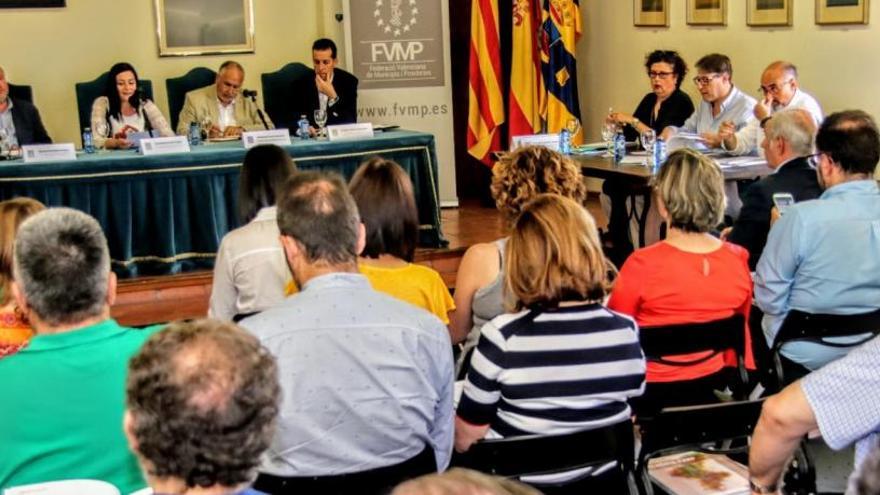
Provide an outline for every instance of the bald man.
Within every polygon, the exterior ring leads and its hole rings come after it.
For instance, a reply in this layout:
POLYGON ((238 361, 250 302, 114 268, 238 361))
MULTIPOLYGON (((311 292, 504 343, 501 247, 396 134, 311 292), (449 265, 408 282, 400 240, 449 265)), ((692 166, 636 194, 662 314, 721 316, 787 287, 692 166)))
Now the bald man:
POLYGON ((799 88, 797 68, 792 63, 785 61, 777 61, 770 64, 764 71, 761 78, 761 85, 760 89, 763 94, 763 99, 758 101, 754 107, 754 114, 755 118, 737 132, 731 123, 723 123, 719 128, 719 136, 721 140, 722 148, 735 155, 742 155, 758 153, 760 145, 764 138, 763 127, 769 119, 772 114, 784 109, 804 109, 811 115, 817 127, 823 121, 823 112, 816 99, 799 88))

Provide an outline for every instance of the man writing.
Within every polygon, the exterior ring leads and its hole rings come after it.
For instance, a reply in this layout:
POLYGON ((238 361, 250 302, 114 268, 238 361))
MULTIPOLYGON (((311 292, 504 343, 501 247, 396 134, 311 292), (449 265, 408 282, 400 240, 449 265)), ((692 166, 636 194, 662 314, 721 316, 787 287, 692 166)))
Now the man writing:
MULTIPOLYGON (((192 121, 204 125, 208 138, 231 137, 240 136, 243 131, 258 130, 265 129, 259 115, 257 104, 247 98, 240 97, 240 93, 245 75, 243 67, 233 60, 222 63, 217 73, 215 84, 186 93, 184 104, 180 114, 176 132, 180 135, 186 135, 192 121)), ((274 127, 265 114, 268 127, 274 127)))
POLYGON ((25 100, 10 98, 9 93, 9 87, 4 69, 0 66, 0 131, 5 131, 5 139, 0 135, 0 141, 5 141, 5 146, 9 149, 15 149, 25 145, 51 143, 52 141, 42 123, 39 112, 31 102, 25 100))
POLYGON ((317 126, 314 115, 317 109, 326 111, 326 125, 353 123, 357 121, 357 95, 358 79, 353 75, 337 67, 337 46, 331 39, 317 39, 312 45, 312 60, 315 74, 303 77, 294 82, 292 93, 294 97, 293 107, 294 113, 291 117, 295 122, 301 115, 305 115, 313 128, 317 126))

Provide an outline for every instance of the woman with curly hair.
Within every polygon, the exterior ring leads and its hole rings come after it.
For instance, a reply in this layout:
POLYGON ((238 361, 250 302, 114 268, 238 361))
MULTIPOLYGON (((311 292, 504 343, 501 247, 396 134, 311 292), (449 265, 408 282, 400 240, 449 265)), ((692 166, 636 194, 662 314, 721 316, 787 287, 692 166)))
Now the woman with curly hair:
MULTIPOLYGON (((494 166, 491 187, 492 195, 509 228, 520 213, 524 205, 542 193, 558 194, 581 203, 586 199, 586 188, 579 166, 565 156, 543 147, 529 146, 520 148, 504 157, 494 166)), ((468 359, 469 351, 475 347, 483 324, 505 312, 504 305, 503 282, 504 252, 507 241, 506 237, 493 242, 473 244, 465 253, 458 268, 454 298, 455 310, 450 313, 449 329, 453 343, 464 343, 462 355, 457 367, 460 371, 468 359)))

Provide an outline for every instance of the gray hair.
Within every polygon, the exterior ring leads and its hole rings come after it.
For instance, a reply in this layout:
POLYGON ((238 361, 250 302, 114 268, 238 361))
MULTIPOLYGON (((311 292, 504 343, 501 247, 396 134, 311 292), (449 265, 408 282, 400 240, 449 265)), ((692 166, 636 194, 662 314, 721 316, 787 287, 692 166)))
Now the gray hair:
POLYGON ((803 109, 785 109, 774 114, 765 126, 765 132, 769 141, 780 137, 787 142, 792 151, 799 156, 804 156, 812 154, 814 149, 816 132, 816 124, 811 114, 803 109))
POLYGON ((50 208, 27 219, 19 228, 15 242, 13 262, 14 278, 26 298, 28 305, 38 317, 50 325, 55 325, 76 323, 100 314, 105 309, 110 263, 107 241, 99 224, 94 218, 80 211, 68 208, 50 208))
POLYGON ((290 178, 278 198, 278 209, 277 220, 281 234, 292 238, 301 245, 307 258, 310 263, 323 262, 333 265, 338 265, 357 261, 357 246, 360 217, 356 204, 341 176, 334 173, 310 172, 298 172, 290 178))

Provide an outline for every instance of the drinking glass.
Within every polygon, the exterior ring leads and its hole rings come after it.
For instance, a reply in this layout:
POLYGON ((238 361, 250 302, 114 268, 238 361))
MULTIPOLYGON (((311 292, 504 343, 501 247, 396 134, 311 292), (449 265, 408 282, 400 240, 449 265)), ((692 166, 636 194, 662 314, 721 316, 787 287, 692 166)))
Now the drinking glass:
POLYGON ((316 124, 317 124, 319 128, 318 133, 319 136, 323 136, 324 132, 324 127, 326 123, 327 119, 327 115, 326 110, 320 109, 316 109, 314 112, 314 120, 316 124))
POLYGON ((640 134, 640 138, 642 146, 647 153, 647 166, 653 166, 654 148, 656 141, 656 134, 653 129, 649 129, 644 132, 640 134))
POLYGON ((617 130, 616 124, 612 121, 604 121, 601 131, 602 138, 606 145, 609 154, 612 154, 612 142, 616 134, 617 130))
POLYGON ((10 146, 8 144, 8 131, 4 128, 0 128, 0 157, 6 157, 10 150, 10 146))
POLYGON ((211 128, 213 124, 211 117, 207 115, 201 120, 201 130, 203 135, 203 139, 207 140, 211 138, 210 133, 211 128))

